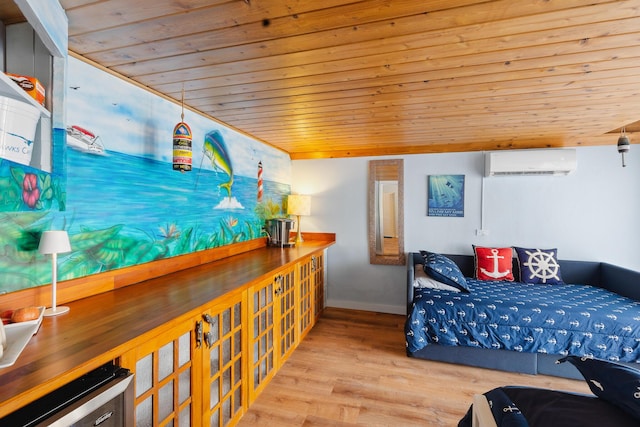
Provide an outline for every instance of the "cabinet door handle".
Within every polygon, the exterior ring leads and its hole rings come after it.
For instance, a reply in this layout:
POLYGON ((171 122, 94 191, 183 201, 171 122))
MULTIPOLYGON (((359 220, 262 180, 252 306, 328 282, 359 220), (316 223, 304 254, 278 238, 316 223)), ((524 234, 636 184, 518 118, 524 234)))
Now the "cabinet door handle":
POLYGON ((278 275, 274 277, 274 285, 278 287, 274 289, 274 295, 279 296, 283 293, 283 289, 282 285, 284 281, 284 277, 282 275, 278 275))
POLYGON ((208 348, 211 348, 213 344, 213 334, 210 332, 206 332, 204 335, 204 339, 206 344, 208 348))
POLYGON ((205 322, 209 323, 208 324, 213 326, 214 324, 214 320, 212 316, 207 313, 206 313, 202 315, 202 316, 205 322))
POLYGON ((197 321, 196 324, 195 329, 195 333, 196 347, 199 348, 202 346, 203 332, 203 325, 202 321, 197 321))

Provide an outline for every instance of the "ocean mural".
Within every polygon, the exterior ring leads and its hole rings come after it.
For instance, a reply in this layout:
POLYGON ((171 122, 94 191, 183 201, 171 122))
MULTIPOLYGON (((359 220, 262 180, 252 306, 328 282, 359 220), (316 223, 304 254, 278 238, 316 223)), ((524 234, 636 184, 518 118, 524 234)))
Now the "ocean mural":
POLYGON ((284 197, 290 192, 291 161, 288 155, 190 110, 182 111, 181 106, 72 57, 68 60, 66 104, 66 184, 58 181, 64 178, 18 168, 7 183, 17 192, 33 192, 22 203, 38 204, 39 209, 0 213, 0 240, 4 253, 0 260, 0 292, 10 292, 51 282, 50 260, 37 252, 40 234, 47 229, 67 229, 73 252, 58 256, 58 278, 64 280, 262 237, 265 219, 281 216, 284 197), (174 170, 173 128, 180 122, 187 123, 192 133, 192 167, 190 171, 174 170))

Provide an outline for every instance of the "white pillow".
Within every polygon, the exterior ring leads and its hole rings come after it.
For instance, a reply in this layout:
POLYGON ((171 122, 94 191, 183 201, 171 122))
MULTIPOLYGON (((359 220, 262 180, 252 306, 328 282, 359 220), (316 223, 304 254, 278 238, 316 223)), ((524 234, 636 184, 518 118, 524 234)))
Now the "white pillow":
POLYGON ((413 286, 416 288, 427 288, 443 290, 454 292, 460 292, 459 289, 444 283, 438 281, 429 276, 425 273, 423 264, 414 264, 414 281, 413 286))

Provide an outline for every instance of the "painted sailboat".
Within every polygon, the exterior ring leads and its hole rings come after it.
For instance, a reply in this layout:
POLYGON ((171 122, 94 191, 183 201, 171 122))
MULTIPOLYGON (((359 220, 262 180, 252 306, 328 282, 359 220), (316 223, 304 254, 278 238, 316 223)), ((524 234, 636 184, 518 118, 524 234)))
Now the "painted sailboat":
POLYGON ((97 155, 105 155, 105 150, 101 142, 99 137, 92 132, 86 129, 76 125, 67 127, 67 145, 72 148, 82 152, 97 155))

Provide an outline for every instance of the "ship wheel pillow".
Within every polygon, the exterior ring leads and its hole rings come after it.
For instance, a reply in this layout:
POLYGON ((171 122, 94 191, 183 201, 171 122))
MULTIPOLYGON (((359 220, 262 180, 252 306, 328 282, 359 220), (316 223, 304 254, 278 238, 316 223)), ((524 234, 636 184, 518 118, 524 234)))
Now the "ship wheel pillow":
POLYGON ((515 247, 517 258, 521 282, 535 284, 564 284, 561 276, 560 267, 557 258, 557 249, 532 249, 515 247))
POLYGON ((473 245, 475 264, 475 278, 479 280, 489 280, 514 281, 513 268, 513 251, 511 247, 495 248, 477 246, 473 245))

